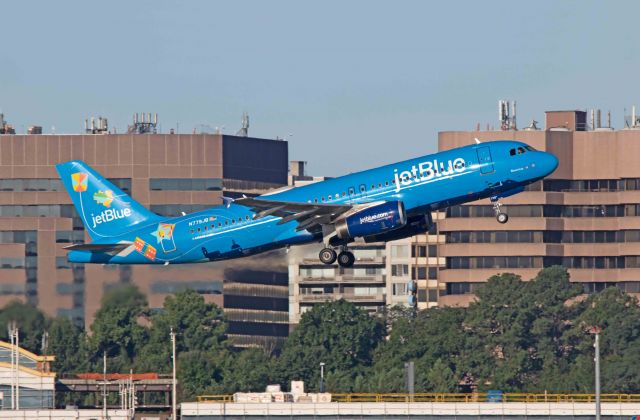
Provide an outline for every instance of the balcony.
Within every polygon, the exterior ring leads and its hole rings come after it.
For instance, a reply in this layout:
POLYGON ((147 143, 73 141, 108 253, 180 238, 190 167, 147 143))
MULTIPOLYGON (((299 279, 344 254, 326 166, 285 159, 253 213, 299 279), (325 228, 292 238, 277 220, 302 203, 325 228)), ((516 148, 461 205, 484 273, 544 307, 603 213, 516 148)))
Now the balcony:
MULTIPOLYGON (((356 258, 355 263, 355 268, 359 265, 386 265, 386 256, 364 257, 358 257, 356 249, 355 254, 356 258)), ((307 257, 303 258, 299 265, 302 266, 319 266, 326 267, 325 264, 321 263, 318 258, 307 257)), ((337 263, 332 266, 337 267, 337 263)))
POLYGON ((300 303, 319 302, 317 303, 342 299, 353 302, 371 302, 384 304, 386 300, 386 294, 368 295, 358 295, 350 293, 334 293, 328 294, 313 294, 299 295, 299 299, 300 303))
POLYGON ((386 275, 379 275, 362 276, 346 275, 337 275, 334 277, 305 277, 300 279, 300 284, 310 284, 314 283, 316 284, 339 283, 380 283, 384 284, 386 281, 386 275))

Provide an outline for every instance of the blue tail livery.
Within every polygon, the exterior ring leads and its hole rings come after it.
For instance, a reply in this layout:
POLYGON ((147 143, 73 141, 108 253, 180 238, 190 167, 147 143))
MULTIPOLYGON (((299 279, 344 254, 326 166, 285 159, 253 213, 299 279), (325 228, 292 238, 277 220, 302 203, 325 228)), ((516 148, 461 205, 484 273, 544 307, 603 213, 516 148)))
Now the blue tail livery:
POLYGON ((519 141, 491 141, 467 146, 420 157, 300 187, 279 190, 253 198, 226 199, 224 204, 202 211, 177 217, 161 217, 149 211, 82 162, 72 161, 57 165, 58 172, 92 240, 90 244, 69 245, 69 261, 118 264, 171 264, 215 261, 241 257, 283 247, 313 242, 323 242, 319 257, 323 263, 351 267, 355 260, 347 245, 358 238, 368 241, 390 241, 426 232, 431 224, 430 213, 446 207, 484 198, 491 199, 498 223, 507 223, 508 217, 501 209, 500 199, 523 191, 524 187, 551 174, 559 164, 557 158, 550 153, 539 151, 519 141))

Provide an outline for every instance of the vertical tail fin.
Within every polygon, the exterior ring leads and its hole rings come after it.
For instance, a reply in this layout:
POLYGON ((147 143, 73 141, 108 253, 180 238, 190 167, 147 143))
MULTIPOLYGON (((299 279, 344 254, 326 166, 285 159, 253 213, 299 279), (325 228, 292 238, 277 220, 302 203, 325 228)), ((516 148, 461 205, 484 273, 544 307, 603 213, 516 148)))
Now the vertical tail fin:
POLYGON ((105 239, 119 236, 139 224, 153 223, 161 218, 144 207, 99 174, 82 161, 70 161, 56 165, 57 170, 64 185, 86 229, 93 240, 105 239))

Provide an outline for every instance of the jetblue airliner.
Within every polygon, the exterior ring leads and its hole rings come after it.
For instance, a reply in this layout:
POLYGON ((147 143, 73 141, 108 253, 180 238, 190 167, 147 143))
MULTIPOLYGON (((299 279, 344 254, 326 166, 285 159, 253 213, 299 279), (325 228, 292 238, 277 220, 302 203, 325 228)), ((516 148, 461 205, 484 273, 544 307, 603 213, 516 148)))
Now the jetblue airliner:
POLYGON ((431 223, 431 212, 454 205, 490 197, 498 223, 507 223, 508 217, 501 209, 500 199, 523 191, 525 186, 552 173, 558 165, 558 158, 518 141, 492 141, 470 145, 299 187, 281 189, 257 197, 223 198, 223 204, 196 213, 175 217, 163 217, 149 211, 81 161, 71 161, 57 165, 58 172, 93 242, 67 246, 69 262, 119 264, 173 264, 215 261, 246 256, 278 248, 313 242, 321 242, 325 245, 319 253, 320 260, 326 264, 338 263, 342 267, 351 267, 355 260, 347 245, 357 238, 367 241, 389 241, 403 238, 427 231, 431 223))

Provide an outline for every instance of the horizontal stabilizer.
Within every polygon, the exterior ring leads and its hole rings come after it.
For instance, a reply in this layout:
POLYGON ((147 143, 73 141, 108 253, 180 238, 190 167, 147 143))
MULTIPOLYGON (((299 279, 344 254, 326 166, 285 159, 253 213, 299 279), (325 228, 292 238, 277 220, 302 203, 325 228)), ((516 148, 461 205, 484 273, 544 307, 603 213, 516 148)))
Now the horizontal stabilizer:
POLYGON ((78 251, 101 252, 106 252, 104 253, 113 252, 117 253, 121 251, 132 245, 132 242, 121 242, 123 243, 111 244, 93 244, 95 243, 87 244, 75 244, 64 247, 64 249, 72 251, 78 251))

